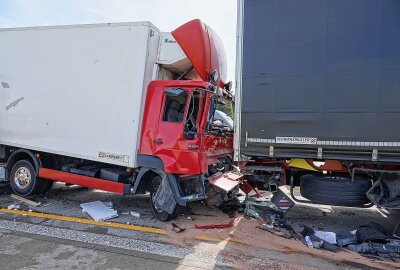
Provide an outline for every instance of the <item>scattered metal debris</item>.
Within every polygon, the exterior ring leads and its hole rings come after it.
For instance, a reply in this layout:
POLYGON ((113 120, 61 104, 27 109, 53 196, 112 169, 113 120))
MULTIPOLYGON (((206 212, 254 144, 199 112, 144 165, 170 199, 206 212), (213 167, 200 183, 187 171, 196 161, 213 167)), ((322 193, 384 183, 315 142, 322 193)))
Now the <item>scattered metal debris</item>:
POLYGON ((172 230, 177 233, 180 233, 186 230, 186 229, 180 227, 175 223, 171 223, 172 227, 172 230))
POLYGON ((98 201, 94 201, 94 202, 85 203, 80 205, 82 207, 83 211, 89 215, 96 221, 101 221, 110 219, 118 216, 117 211, 108 207, 102 202, 98 201))
POLYGON ((198 229, 218 229, 229 228, 234 226, 234 220, 232 220, 232 221, 226 224, 219 224, 203 225, 199 225, 195 224, 195 228, 198 229))
POLYGON ((222 189, 227 192, 228 192, 238 186, 240 182, 236 181, 242 177, 243 177, 243 174, 239 174, 234 172, 228 172, 224 173, 217 173, 212 176, 208 178, 209 183, 222 189))
POLYGON ((336 234, 336 238, 337 244, 341 247, 345 247, 351 244, 356 244, 357 242, 357 238, 356 234, 352 232, 340 231, 336 234))
POLYGON ((396 226, 392 235, 394 237, 392 238, 400 239, 400 220, 399 222, 396 226))
POLYGON ((41 205, 41 202, 36 202, 22 197, 14 194, 9 195, 14 199, 18 200, 19 201, 32 206, 37 207, 41 205))

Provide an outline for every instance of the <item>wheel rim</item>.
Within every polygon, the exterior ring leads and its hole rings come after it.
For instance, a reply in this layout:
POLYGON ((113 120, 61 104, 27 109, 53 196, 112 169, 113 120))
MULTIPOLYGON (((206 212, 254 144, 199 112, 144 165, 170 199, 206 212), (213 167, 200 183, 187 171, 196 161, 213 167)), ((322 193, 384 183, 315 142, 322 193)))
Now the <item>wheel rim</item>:
POLYGON ((155 188, 151 196, 152 196, 152 203, 154 208, 158 213, 162 213, 164 211, 161 208, 157 207, 156 203, 155 202, 155 196, 160 186, 160 184, 158 184, 155 188))
POLYGON ((28 168, 26 167, 21 167, 17 169, 14 175, 14 181, 16 185, 18 188, 23 189, 27 188, 30 184, 32 180, 31 174, 28 168))

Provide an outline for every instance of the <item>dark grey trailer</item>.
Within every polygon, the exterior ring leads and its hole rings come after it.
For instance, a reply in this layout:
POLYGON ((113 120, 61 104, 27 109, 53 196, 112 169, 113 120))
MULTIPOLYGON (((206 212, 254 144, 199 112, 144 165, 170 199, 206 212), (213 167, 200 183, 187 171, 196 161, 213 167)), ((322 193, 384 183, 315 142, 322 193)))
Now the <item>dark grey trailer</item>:
POLYGON ((237 67, 235 159, 240 160, 246 157, 256 157, 328 159, 355 161, 400 162, 400 0, 240 0, 238 22, 238 52, 237 67))
MULTIPOLYGON (((303 202, 350 206, 369 206, 373 204, 383 207, 400 209, 400 0, 238 0, 238 27, 235 126, 235 158, 247 181, 254 186, 278 192, 278 186, 290 183, 292 199, 299 200, 293 194, 294 186, 299 185, 301 195, 308 200, 303 202)), ((287 205, 285 198, 282 205, 287 205)))

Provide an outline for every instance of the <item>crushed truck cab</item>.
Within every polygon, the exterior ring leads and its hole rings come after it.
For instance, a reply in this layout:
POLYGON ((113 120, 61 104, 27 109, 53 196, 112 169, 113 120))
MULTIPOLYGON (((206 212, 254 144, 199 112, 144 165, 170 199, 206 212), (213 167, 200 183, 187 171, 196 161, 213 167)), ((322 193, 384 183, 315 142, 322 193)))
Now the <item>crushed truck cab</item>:
POLYGON ((233 129, 214 122, 214 114, 222 99, 229 100, 230 85, 226 80, 226 59, 222 41, 211 28, 199 20, 194 20, 183 25, 170 33, 160 31, 148 22, 64 26, 0 29, 0 40, 3 48, 0 54, 5 64, 0 65, 0 120, 0 181, 9 181, 14 192, 22 196, 46 192, 57 181, 128 195, 150 192, 151 207, 155 216, 164 221, 175 217, 179 205, 184 206, 187 202, 206 199, 205 186, 208 176, 230 170, 233 151, 233 129))

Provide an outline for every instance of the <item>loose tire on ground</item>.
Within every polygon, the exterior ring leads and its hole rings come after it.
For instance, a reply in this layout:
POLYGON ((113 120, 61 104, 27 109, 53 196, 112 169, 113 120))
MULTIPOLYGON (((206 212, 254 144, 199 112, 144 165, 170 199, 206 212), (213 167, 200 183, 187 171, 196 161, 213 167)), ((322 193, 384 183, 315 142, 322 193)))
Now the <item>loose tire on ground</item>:
POLYGON ((17 194, 21 196, 28 196, 36 193, 42 186, 43 182, 36 176, 36 172, 31 162, 27 160, 20 160, 15 163, 12 168, 9 177, 10 182, 12 190, 17 194))
POLYGON ((161 184, 162 178, 158 175, 154 177, 153 178, 150 185, 150 202, 153 214, 159 220, 164 222, 167 221, 174 219, 177 215, 178 209, 178 204, 176 207, 173 213, 174 214, 169 214, 169 213, 161 209, 157 208, 154 202, 154 197, 158 189, 161 184))
POLYGON ((313 202, 323 204, 342 206, 362 206, 371 202, 367 197, 366 193, 372 185, 372 181, 370 179, 362 178, 356 178, 352 184, 350 177, 334 176, 304 175, 300 177, 300 192, 303 197, 313 202))

